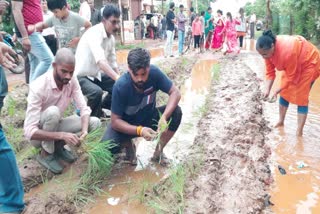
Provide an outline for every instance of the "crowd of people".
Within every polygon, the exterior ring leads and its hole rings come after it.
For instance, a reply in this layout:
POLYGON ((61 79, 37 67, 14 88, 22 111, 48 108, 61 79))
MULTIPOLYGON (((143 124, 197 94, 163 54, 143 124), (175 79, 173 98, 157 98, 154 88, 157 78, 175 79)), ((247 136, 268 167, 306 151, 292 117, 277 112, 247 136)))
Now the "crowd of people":
MULTIPOLYGON (((125 149, 127 158, 133 165, 137 164, 135 146, 131 140, 137 137, 143 137, 147 142, 159 135, 160 139, 151 160, 165 166, 169 163, 163 150, 178 129, 182 118, 182 109, 178 106, 181 96, 180 91, 174 84, 157 66, 150 64, 150 54, 148 50, 141 48, 132 49, 127 56, 128 72, 121 75, 117 64, 114 33, 120 29, 120 9, 112 4, 107 4, 100 10, 95 9, 93 0, 83 1, 79 13, 71 12, 66 0, 20 0, 12 0, 12 8, 18 40, 28 54, 31 66, 30 71, 30 81, 24 125, 24 135, 32 145, 41 149, 37 159, 39 163, 55 174, 62 173, 64 168, 60 160, 71 163, 77 159, 71 149, 81 144, 88 134, 101 126, 101 118, 105 117, 103 109, 111 109, 111 121, 105 131, 101 141, 112 141, 116 145, 110 150, 113 154, 125 149), (167 104, 156 108, 156 93, 160 90, 169 95, 167 104), (76 114, 64 118, 64 113, 70 105, 75 106, 76 114), (159 130, 164 126, 166 130, 159 130)), ((301 36, 276 36, 270 31, 266 31, 257 41, 257 51, 266 61, 267 88, 264 97, 268 98, 275 78, 275 69, 284 70, 281 87, 274 92, 273 97, 280 93, 280 114, 278 126, 283 125, 289 103, 298 104, 298 124, 297 135, 301 136, 308 112, 308 96, 312 85, 319 75, 320 55, 318 50, 301 36)), ((179 55, 183 54, 186 29, 190 27, 194 38, 194 48, 200 51, 202 47, 216 51, 222 50, 225 43, 224 54, 235 52, 239 53, 248 25, 243 8, 239 9, 239 14, 235 19, 229 11, 223 17, 223 11, 217 10, 216 16, 212 15, 212 8, 199 14, 195 13, 194 8, 190 8, 190 17, 186 16, 184 6, 180 4, 178 13, 174 13, 175 7, 174 3, 170 3, 168 13, 164 16, 156 16, 152 22, 153 32, 166 39, 165 56, 173 56, 172 46, 175 30, 178 29, 179 55)), ((0 124, 0 213, 19 213, 24 209, 23 196, 23 188, 14 153, 7 140, 0 124)), ((3 68, 11 68, 15 66, 15 52, 0 41, 0 110, 3 105, 3 100, 8 92, 8 88, 3 68)), ((8 1, 0 0, 0 15, 9 5, 8 1)))

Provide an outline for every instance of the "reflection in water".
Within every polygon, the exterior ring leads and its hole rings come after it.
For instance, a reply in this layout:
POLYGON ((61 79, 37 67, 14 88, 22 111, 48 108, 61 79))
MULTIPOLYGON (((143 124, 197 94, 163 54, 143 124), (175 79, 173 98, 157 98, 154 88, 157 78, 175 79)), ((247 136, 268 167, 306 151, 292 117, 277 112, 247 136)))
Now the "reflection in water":
MULTIPOLYGON (((91 214, 116 213, 148 213, 147 208, 140 202, 142 191, 144 188, 150 189, 151 186, 162 178, 164 174, 162 167, 156 168, 154 165, 150 164, 150 159, 153 153, 155 146, 155 142, 148 142, 141 139, 138 144, 137 150, 138 162, 139 163, 136 169, 131 168, 123 169, 119 169, 119 173, 112 176, 110 181, 107 182, 111 184, 111 188, 104 190, 107 192, 96 200, 97 201, 88 212, 91 214), (108 204, 108 199, 118 199, 119 203, 115 205, 108 204)), ((181 106, 183 113, 181 124, 174 138, 169 142, 164 151, 168 157, 176 163, 185 158, 189 152, 189 149, 193 142, 197 132, 197 124, 201 116, 201 108, 205 102, 205 98, 209 90, 212 76, 211 68, 215 62, 213 61, 206 60, 197 62, 194 67, 191 74, 191 78, 185 81, 185 85, 181 88, 182 98, 179 105, 181 106)))
MULTIPOLYGON (((275 181, 271 189, 271 201, 275 204, 271 209, 276 213, 320 213, 320 206, 319 202, 320 190, 320 169, 319 165, 320 159, 320 146, 317 134, 320 133, 320 93, 319 95, 320 85, 318 80, 313 87, 310 96, 309 112, 307 121, 304 130, 304 137, 296 137, 297 119, 297 106, 293 105, 289 106, 285 122, 285 126, 282 128, 273 129, 269 136, 268 144, 274 148, 273 157, 273 167, 275 181), (277 168, 278 163, 287 170, 287 175, 281 175, 277 168), (297 166, 302 162, 308 166, 301 168, 297 166)), ((278 103, 265 103, 265 114, 273 126, 278 120, 278 103)), ((259 56, 253 56, 245 62, 254 70, 259 71, 264 71, 263 62, 259 56)), ((279 85, 280 71, 277 74, 276 84, 279 85)), ((263 74, 259 74, 263 79, 263 74)))

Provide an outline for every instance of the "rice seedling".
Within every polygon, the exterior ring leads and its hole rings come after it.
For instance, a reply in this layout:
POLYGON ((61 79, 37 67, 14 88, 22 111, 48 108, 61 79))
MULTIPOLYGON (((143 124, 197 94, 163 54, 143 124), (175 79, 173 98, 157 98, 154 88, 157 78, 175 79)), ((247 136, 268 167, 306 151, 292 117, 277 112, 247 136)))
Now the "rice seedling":
POLYGON ((102 129, 98 129, 88 134, 86 141, 82 143, 80 148, 88 158, 88 163, 84 172, 81 176, 79 182, 74 188, 73 199, 76 204, 81 203, 85 203, 91 200, 90 198, 94 193, 100 194, 104 192, 101 188, 101 184, 106 177, 110 173, 114 160, 110 149, 114 147, 114 144, 109 141, 99 142, 102 134, 102 129))

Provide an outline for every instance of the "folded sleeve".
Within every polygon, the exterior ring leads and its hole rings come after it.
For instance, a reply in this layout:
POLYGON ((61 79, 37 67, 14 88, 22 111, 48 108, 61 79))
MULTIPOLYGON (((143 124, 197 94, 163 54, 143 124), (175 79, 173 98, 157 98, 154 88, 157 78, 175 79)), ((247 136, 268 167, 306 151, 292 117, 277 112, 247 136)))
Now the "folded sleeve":
POLYGON ((275 67, 273 63, 268 59, 265 60, 266 72, 266 79, 269 80, 274 80, 276 76, 275 69, 275 67))

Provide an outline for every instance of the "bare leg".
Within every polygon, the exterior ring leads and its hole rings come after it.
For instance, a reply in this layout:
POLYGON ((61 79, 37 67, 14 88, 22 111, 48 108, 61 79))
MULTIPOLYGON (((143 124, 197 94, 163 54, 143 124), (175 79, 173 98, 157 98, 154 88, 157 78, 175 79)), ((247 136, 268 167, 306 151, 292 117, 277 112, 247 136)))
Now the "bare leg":
POLYGON ((160 138, 160 142, 158 142, 158 146, 157 144, 155 151, 153 155, 153 159, 160 159, 158 158, 162 155, 163 151, 164 148, 173 136, 175 133, 175 132, 168 130, 164 132, 163 133, 160 138))
POLYGON ((298 119, 297 117, 298 123, 298 125, 296 133, 297 136, 302 136, 303 134, 303 129, 306 121, 307 115, 308 114, 302 114, 298 113, 298 119))
POLYGON ((123 146, 126 150, 126 155, 125 159, 129 161, 131 165, 137 165, 136 148, 135 144, 130 140, 127 142, 123 142, 122 144, 123 146))
POLYGON ((286 107, 280 104, 279 107, 279 120, 277 124, 276 123, 275 127, 280 127, 284 126, 284 122, 286 114, 288 107, 286 107))

